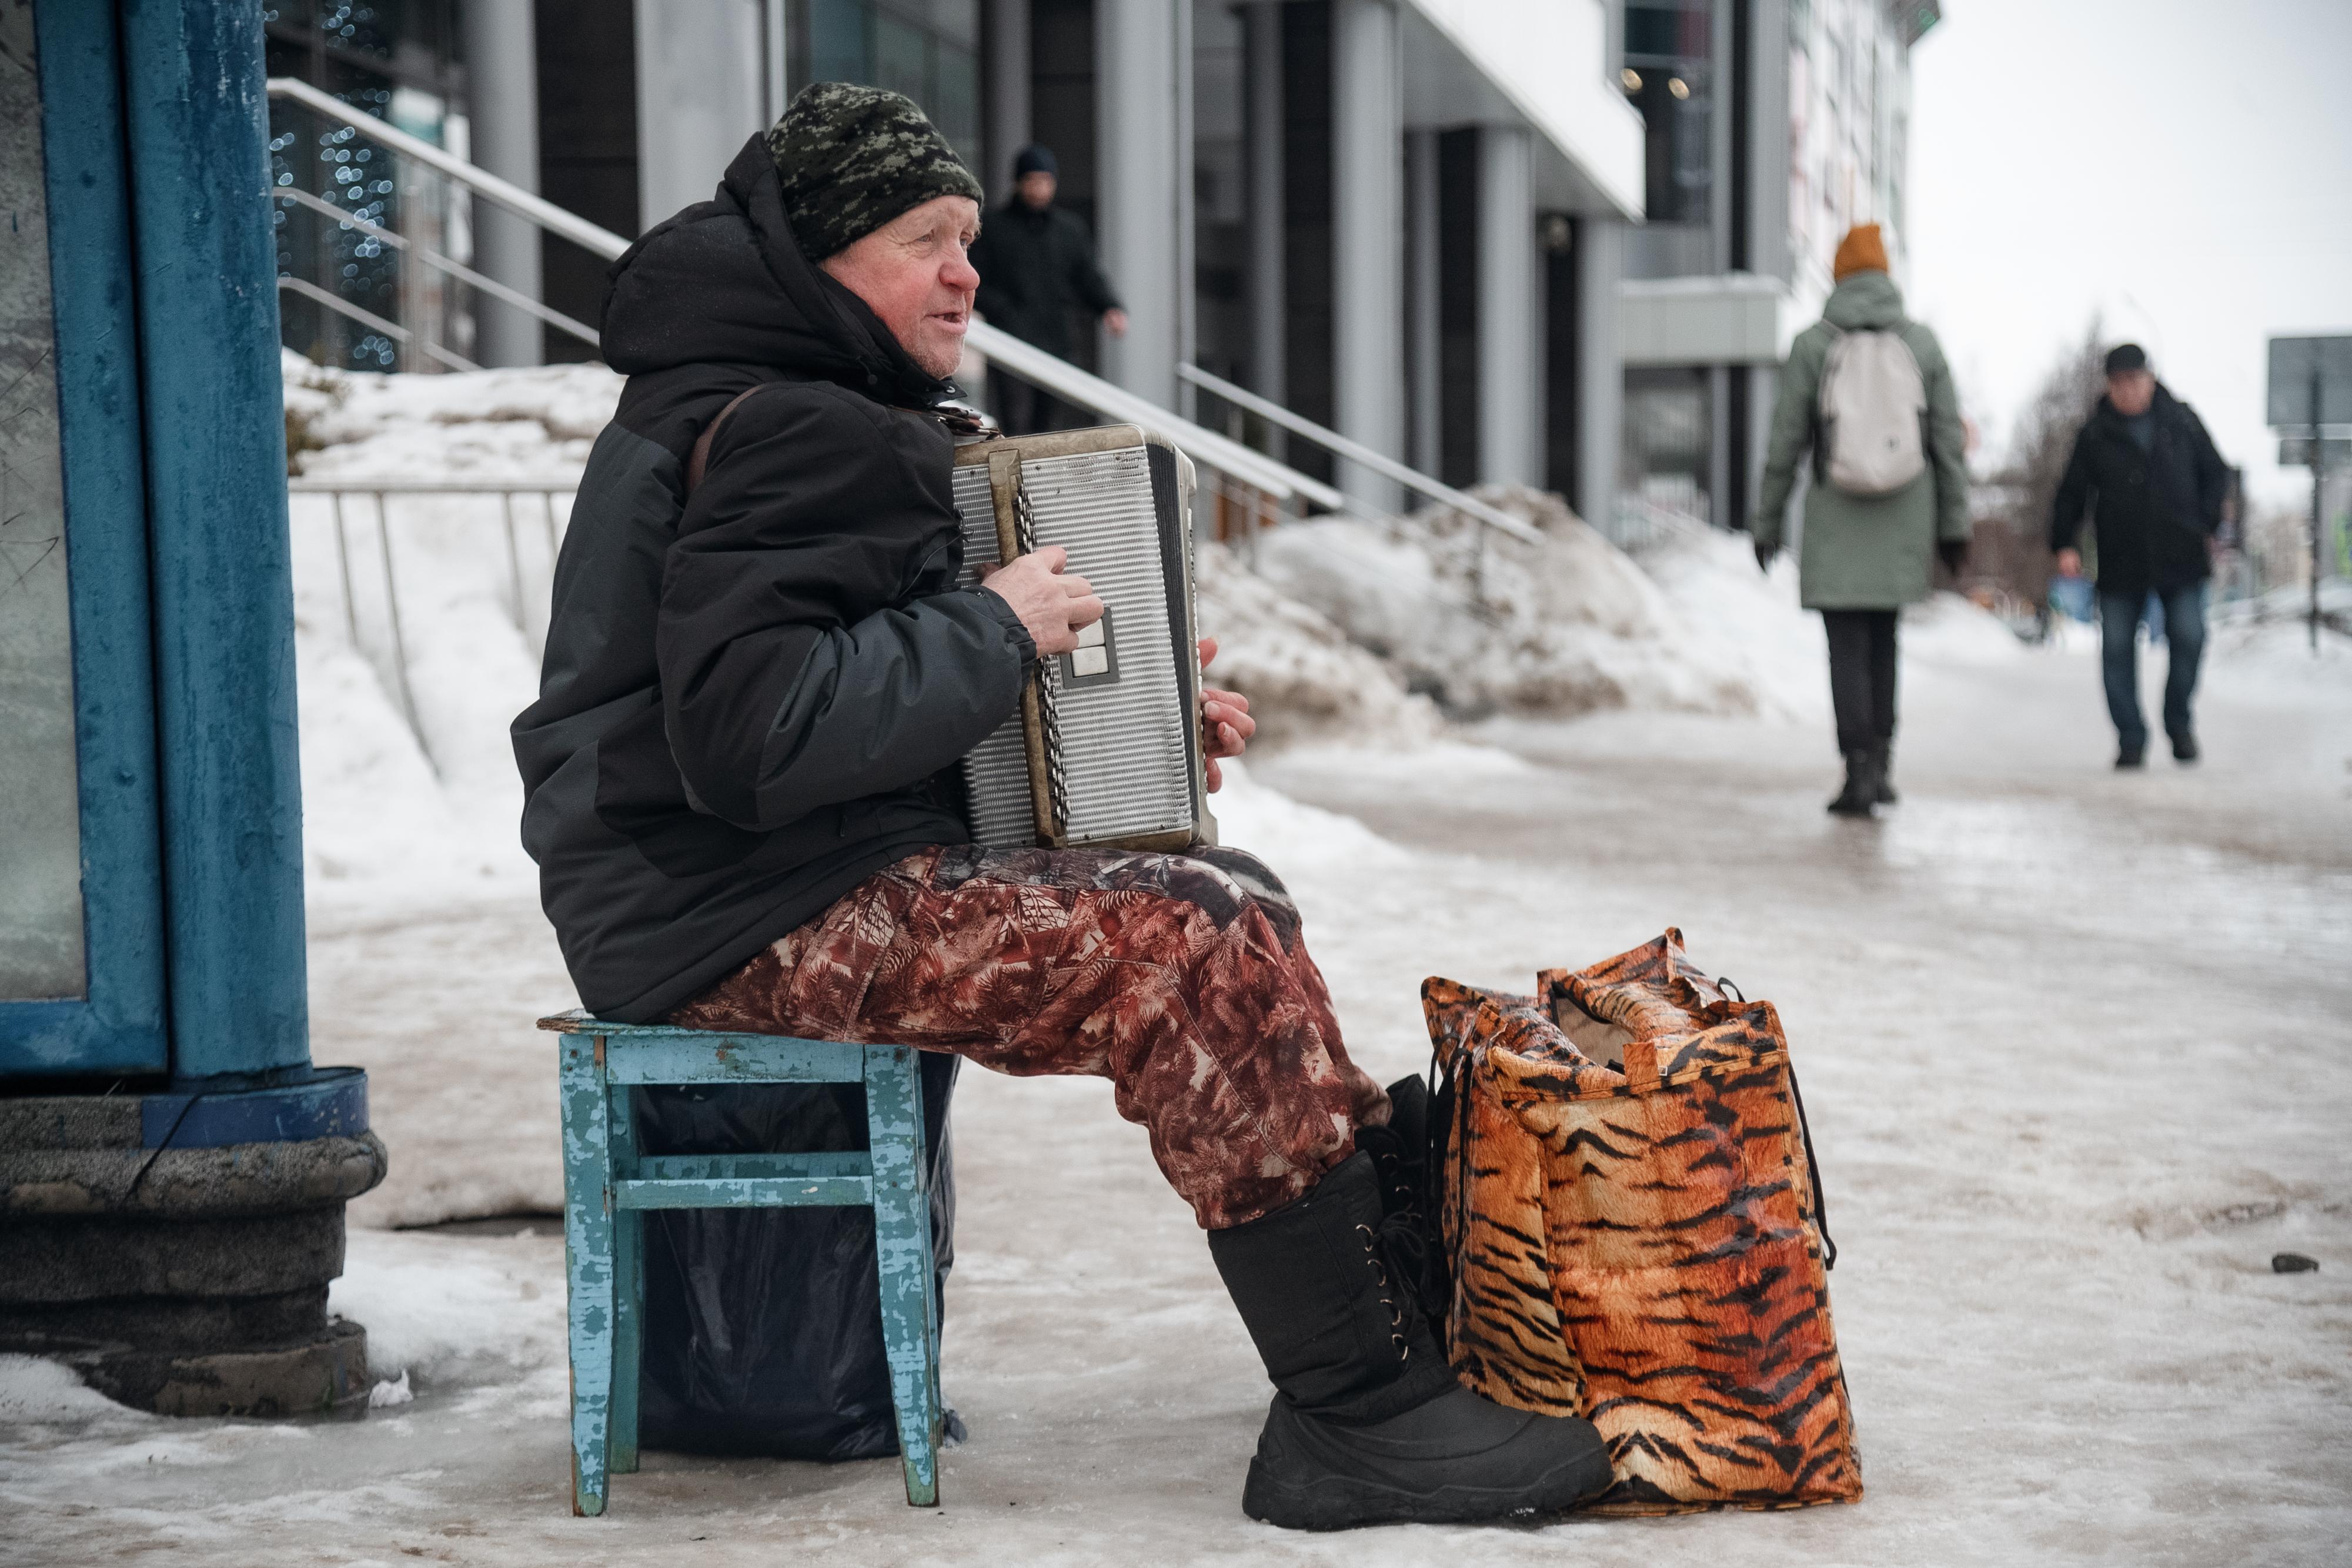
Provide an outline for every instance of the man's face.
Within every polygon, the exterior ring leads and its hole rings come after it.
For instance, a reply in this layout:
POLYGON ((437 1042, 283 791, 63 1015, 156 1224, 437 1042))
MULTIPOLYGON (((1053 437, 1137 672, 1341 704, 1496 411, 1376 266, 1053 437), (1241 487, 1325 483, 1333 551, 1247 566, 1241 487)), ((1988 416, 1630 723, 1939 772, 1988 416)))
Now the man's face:
POLYGON ((933 376, 948 377, 959 363, 979 277, 965 255, 979 232, 980 208, 971 198, 945 194, 916 206, 825 259, 819 265, 866 303, 914 361, 933 376))
POLYGON ((2136 417, 2147 412, 2152 402, 2156 382, 2152 371, 2142 369, 2117 372, 2106 378, 2108 398, 2118 413, 2126 417, 2136 417))
POLYGON ((1037 171, 1022 175, 1016 187, 1020 197, 1031 208, 1041 211, 1051 205, 1057 190, 1057 177, 1052 173, 1037 171))

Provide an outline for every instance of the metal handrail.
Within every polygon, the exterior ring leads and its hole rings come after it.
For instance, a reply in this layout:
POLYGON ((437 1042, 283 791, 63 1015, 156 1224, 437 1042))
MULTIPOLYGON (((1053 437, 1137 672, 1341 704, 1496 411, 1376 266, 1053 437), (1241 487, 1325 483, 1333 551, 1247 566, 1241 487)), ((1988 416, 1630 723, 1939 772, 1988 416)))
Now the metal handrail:
MULTIPOLYGON (((276 284, 281 291, 290 290, 327 308, 380 332, 396 343, 406 345, 415 338, 413 332, 295 276, 279 275, 276 284)), ((426 340, 418 345, 428 354, 457 370, 469 371, 482 370, 479 365, 426 340)))
POLYGON ((1529 524, 1227 381, 1188 362, 1177 365, 1178 376, 1331 452, 1424 496, 1442 502, 1527 543, 1541 543, 1543 535, 1529 524))
POLYGON ((441 770, 423 727, 412 682, 409 656, 401 612, 388 498, 414 495, 476 495, 499 497, 509 575, 509 615, 519 634, 544 644, 530 625, 514 497, 537 496, 549 560, 553 561, 569 520, 558 522, 555 497, 577 493, 578 476, 442 480, 350 476, 341 477, 291 476, 287 482, 289 494, 328 497, 347 639, 355 651, 362 650, 344 497, 364 496, 373 499, 393 669, 393 688, 413 737, 436 778, 441 770))
POLYGON ((394 248, 414 254, 425 263, 594 347, 601 347, 600 334, 593 329, 529 297, 380 225, 343 210, 313 193, 289 187, 278 187, 270 193, 275 199, 291 200, 394 248))
MULTIPOLYGON (((1210 431, 981 321, 972 322, 967 341, 992 362, 1069 402, 1159 433, 1193 458, 1286 500, 1299 499, 1330 509, 1354 509, 1340 491, 1216 433, 1210 431)), ((424 163, 473 192, 606 260, 619 257, 631 242, 575 215, 294 78, 270 78, 268 95, 296 102, 362 132, 389 149, 424 163)))
POLYGON ((1091 374, 982 321, 971 322, 966 340, 991 361, 1069 402, 1161 434, 1195 459, 1284 499, 1299 498, 1331 510, 1348 509, 1351 504, 1340 491, 1229 438, 1186 420, 1136 394, 1091 374))
POLYGON ((376 117, 358 110, 297 78, 269 78, 267 84, 268 96, 292 100, 359 131, 386 147, 419 162, 499 205, 606 260, 614 259, 627 248, 629 242, 376 117))

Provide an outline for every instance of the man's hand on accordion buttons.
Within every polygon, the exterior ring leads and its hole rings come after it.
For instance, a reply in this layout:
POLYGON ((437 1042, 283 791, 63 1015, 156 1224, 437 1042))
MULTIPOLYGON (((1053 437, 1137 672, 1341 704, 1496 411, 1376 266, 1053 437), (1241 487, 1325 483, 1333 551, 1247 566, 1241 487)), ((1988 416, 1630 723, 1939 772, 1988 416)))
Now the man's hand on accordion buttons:
POLYGON ((1061 546, 1047 546, 983 573, 982 585, 1005 600, 1029 632, 1040 658, 1069 653, 1077 646, 1076 632, 1102 619, 1105 607, 1085 577, 1066 573, 1066 553, 1061 546))
MULTIPOLYGON (((1201 706, 1207 789, 1213 793, 1222 787, 1222 776, 1218 759, 1241 757, 1256 727, 1244 695, 1203 686, 1201 706)), ((1213 638, 1202 638, 1199 643, 1200 663, 1204 671, 1216 655, 1217 644, 1213 638)))

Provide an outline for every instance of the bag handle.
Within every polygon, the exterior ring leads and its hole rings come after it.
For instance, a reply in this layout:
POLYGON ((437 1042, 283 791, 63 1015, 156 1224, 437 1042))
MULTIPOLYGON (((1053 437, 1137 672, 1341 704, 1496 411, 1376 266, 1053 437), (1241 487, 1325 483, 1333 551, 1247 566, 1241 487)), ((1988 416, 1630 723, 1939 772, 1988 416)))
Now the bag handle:
POLYGON ((720 426, 750 397, 771 383, 762 381, 740 392, 728 402, 700 433, 689 453, 685 470, 685 486, 688 497, 699 487, 706 475, 710 449, 720 426))
POLYGON ((1563 977, 1562 988, 1569 1001, 1590 1016, 1624 1030, 1629 1037, 1623 1050, 1623 1069, 1629 1088, 1639 1096, 1653 1092, 1659 1085, 1655 1040, 1689 1016, 1673 1004, 1650 996, 1636 988, 1596 983, 1574 973, 1563 977))
MULTIPOLYGON (((1625 1074, 1629 1088, 1637 1095, 1650 1094, 1659 1087, 1656 1051, 1656 1038, 1691 1018, 1691 1011, 1673 1001, 1643 994, 1639 988, 1596 984, 1573 973, 1563 977, 1562 989, 1570 1001, 1591 1016, 1625 1030, 1630 1037, 1623 1051, 1625 1074)), ((1792 1060, 1784 1053, 1789 1085, 1810 1176, 1816 1224, 1822 1239, 1825 1269, 1833 1269, 1838 1251, 1827 1227, 1825 1194, 1792 1060)), ((1674 989, 1687 993, 1693 1002, 1703 1001, 1695 985, 1678 976, 1674 989)), ((1717 981, 1718 989, 1738 989, 1727 980, 1717 981)))

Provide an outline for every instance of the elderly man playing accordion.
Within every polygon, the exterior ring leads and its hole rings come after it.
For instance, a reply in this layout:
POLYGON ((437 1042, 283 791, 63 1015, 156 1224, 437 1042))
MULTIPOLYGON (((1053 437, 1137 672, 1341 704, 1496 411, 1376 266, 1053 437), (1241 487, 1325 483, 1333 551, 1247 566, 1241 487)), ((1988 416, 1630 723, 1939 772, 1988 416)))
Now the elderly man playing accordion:
MULTIPOLYGON (((541 697, 513 727, 527 796, 523 833, 583 1003, 611 1019, 920 1046, 1014 1074, 1090 1073, 1111 1079, 1121 1114, 1145 1127, 1160 1170, 1192 1208, 1276 1390, 1243 1497, 1249 1515, 1292 1528, 1497 1518, 1566 1508, 1608 1482, 1607 1456, 1589 1424, 1504 1409, 1457 1385, 1412 1293, 1381 1253, 1383 1196, 1370 1153, 1390 1137, 1388 1098, 1349 1059, 1283 883, 1248 854, 1201 845, 1186 854, 975 847, 955 764, 1013 712, 1033 661, 1071 650, 1103 606, 1055 549, 1038 549, 963 586, 946 402, 970 316, 982 190, 911 101, 874 89, 819 83, 733 161, 715 195, 653 229, 614 266, 603 345, 629 382, 589 462, 559 569, 541 697)), ((1244 698, 1212 688, 1201 702, 1208 762, 1239 754, 1255 727, 1244 698)))

